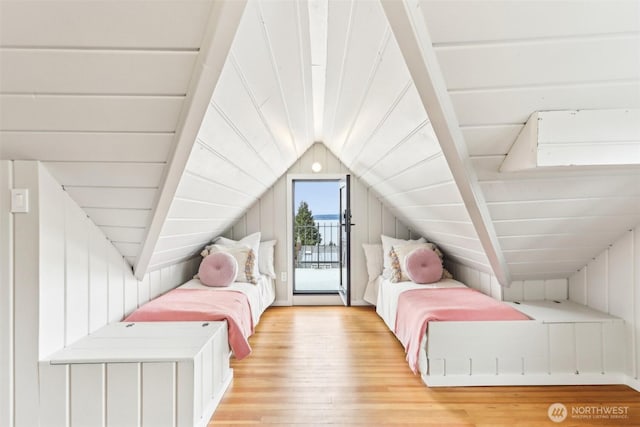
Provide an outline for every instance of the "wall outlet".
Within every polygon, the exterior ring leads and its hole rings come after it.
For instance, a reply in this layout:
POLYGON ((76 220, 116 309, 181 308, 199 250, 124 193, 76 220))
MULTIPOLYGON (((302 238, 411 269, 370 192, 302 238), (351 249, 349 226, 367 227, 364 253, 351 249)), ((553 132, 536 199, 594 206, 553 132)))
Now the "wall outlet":
POLYGON ((285 272, 281 272, 281 282, 286 282, 287 280, 287 273, 285 272))

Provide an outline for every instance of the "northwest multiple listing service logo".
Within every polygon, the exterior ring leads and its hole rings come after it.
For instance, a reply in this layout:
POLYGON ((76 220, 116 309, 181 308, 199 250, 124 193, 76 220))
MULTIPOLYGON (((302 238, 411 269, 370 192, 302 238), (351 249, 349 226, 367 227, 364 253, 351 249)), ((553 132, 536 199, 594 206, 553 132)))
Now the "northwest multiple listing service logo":
POLYGON ((629 419, 629 406, 600 404, 602 405, 588 404, 573 405, 569 408, 561 403, 553 403, 548 407, 547 414, 549 419, 556 423, 561 423, 568 418, 572 420, 587 420, 596 421, 600 420, 608 424, 617 420, 629 419))
POLYGON ((565 405, 561 403, 554 403, 549 406, 547 413, 550 420, 554 422, 559 423, 563 422, 567 417, 568 413, 567 409, 565 405))

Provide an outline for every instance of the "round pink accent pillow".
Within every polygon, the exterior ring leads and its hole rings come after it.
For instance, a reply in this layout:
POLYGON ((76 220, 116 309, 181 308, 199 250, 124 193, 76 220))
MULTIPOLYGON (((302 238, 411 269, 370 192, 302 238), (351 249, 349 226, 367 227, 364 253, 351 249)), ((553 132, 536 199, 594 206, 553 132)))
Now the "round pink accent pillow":
POLYGON ((237 274, 238 266, 237 260, 231 254, 224 252, 214 252, 203 259, 200 265, 198 273, 199 278, 202 284, 211 287, 225 287, 230 285, 235 279, 237 274))
POLYGON ((405 260, 405 266, 408 277, 414 282, 420 284, 425 284, 437 282, 441 279, 443 272, 442 262, 440 258, 433 250, 425 248, 417 248, 408 254, 405 260))

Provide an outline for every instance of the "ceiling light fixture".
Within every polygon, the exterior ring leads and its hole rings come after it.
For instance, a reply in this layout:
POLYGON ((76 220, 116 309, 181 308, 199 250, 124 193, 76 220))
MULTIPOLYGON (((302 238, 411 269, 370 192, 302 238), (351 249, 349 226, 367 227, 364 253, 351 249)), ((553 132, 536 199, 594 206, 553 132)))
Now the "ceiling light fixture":
POLYGON ((312 171, 315 173, 319 173, 322 169, 322 165, 321 163, 316 161, 311 166, 312 171))

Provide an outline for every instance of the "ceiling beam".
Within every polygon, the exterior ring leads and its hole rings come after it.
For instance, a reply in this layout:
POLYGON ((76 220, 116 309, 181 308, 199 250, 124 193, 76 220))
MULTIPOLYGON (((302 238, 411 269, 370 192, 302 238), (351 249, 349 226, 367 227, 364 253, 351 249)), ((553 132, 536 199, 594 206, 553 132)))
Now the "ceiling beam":
POLYGON ((135 276, 140 279, 146 274, 150 261, 175 194, 215 88, 225 63, 246 5, 246 0, 218 0, 213 2, 205 35, 203 40, 178 123, 174 141, 174 151, 168 162, 163 183, 160 188, 152 219, 134 269, 135 276))
POLYGON ((509 286, 511 282, 509 271, 498 241, 483 194, 469 156, 465 142, 451 101, 446 86, 427 28, 425 18, 417 2, 404 0, 381 0, 383 8, 422 102, 438 138, 439 143, 483 248, 495 275, 501 285, 509 286))

